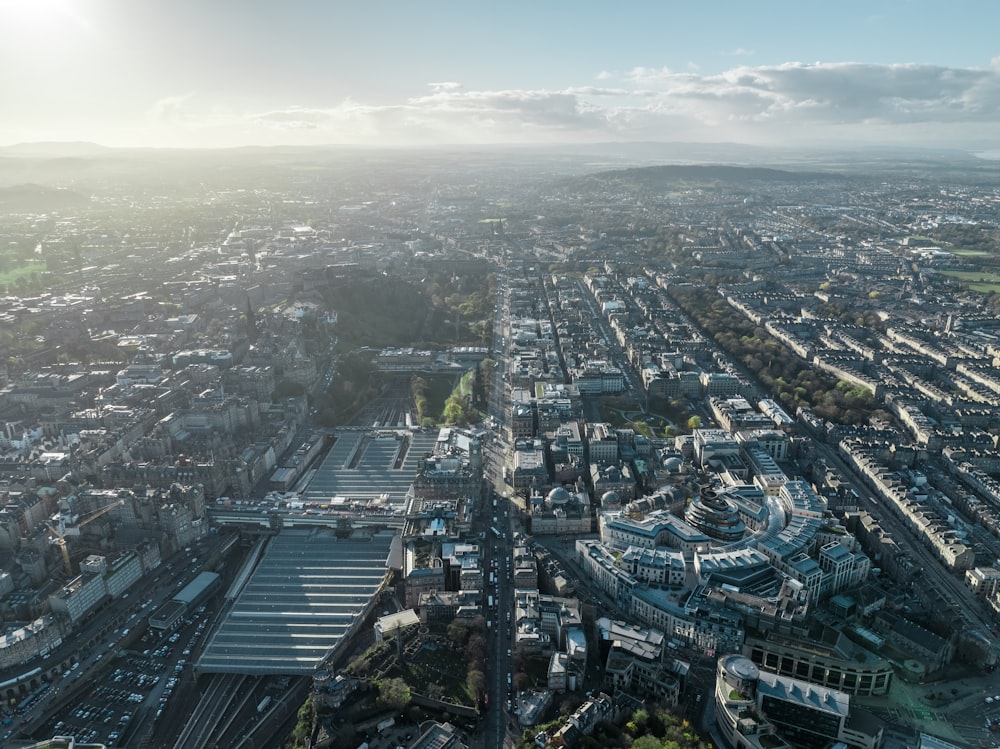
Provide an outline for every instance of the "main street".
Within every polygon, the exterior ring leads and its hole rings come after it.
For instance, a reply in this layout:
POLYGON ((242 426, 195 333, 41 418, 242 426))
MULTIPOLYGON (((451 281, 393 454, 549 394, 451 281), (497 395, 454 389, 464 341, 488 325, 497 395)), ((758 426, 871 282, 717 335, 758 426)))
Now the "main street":
POLYGON ((507 426, 509 409, 506 379, 506 338, 504 321, 506 316, 505 285, 502 277, 497 278, 497 298, 494 321, 493 357, 496 363, 490 377, 489 422, 492 426, 484 447, 485 473, 488 485, 480 512, 480 529, 484 534, 483 549, 486 565, 485 613, 488 623, 488 640, 487 693, 489 705, 480 736, 483 748, 513 747, 516 737, 508 731, 510 714, 508 703, 512 685, 513 619, 514 600, 512 579, 513 535, 511 530, 510 501, 504 494, 503 469, 508 459, 507 426))

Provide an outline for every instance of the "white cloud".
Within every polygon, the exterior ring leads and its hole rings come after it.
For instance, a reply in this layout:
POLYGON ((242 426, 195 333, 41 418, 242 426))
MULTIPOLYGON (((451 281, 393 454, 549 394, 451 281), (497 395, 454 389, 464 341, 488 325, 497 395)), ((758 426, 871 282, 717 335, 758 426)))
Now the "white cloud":
POLYGON ((611 72, 604 70, 602 70, 595 76, 596 80, 602 81, 611 79, 613 77, 611 72))
POLYGON ((182 124, 185 114, 188 102, 193 96, 192 92, 181 95, 172 95, 163 97, 154 102, 150 110, 150 116, 156 121, 167 124, 176 125, 182 124))
POLYGON ((247 119, 278 129, 290 130, 305 129, 318 129, 331 122, 331 111, 326 109, 319 109, 293 106, 286 109, 270 111, 255 114, 247 119))
MULTIPOLYGON (((455 82, 429 83, 427 92, 385 106, 347 99, 331 106, 286 106, 234 117, 243 136, 279 142, 403 144, 618 140, 728 140, 740 142, 804 142, 821 137, 868 141, 874 138, 906 140, 907 135, 958 147, 973 139, 988 139, 1000 124, 1000 60, 994 59, 989 68, 975 69, 906 64, 880 65, 857 63, 790 63, 768 66, 737 66, 717 74, 700 74, 696 68, 675 72, 667 68, 636 67, 623 75, 618 86, 578 85, 556 90, 532 89, 470 90, 455 82)), ((187 128, 196 126, 191 95, 164 97, 152 109, 161 123, 187 128)), ((222 128, 227 118, 214 113, 201 115, 205 128, 222 128)))
POLYGON ((658 81, 666 79, 673 75, 669 68, 663 67, 658 69, 638 66, 632 69, 626 73, 626 79, 640 82, 645 81, 658 81))

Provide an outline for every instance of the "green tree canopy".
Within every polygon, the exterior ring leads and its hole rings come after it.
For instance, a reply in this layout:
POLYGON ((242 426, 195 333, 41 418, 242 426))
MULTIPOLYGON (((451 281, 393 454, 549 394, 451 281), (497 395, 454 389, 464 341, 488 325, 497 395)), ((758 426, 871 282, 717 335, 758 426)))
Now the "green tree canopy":
POLYGON ((379 685, 379 693, 377 701, 380 706, 395 710, 403 709, 411 700, 411 692, 410 688, 404 680, 400 678, 389 678, 381 681, 379 685))

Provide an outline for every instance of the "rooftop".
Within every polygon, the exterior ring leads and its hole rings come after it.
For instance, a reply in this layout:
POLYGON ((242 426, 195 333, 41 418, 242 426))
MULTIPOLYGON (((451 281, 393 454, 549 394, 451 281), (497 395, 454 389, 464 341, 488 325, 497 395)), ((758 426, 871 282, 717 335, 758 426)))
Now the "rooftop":
POLYGON ((228 615, 211 639, 197 665, 198 672, 206 673, 308 675, 314 672, 355 625, 383 581, 393 536, 392 532, 379 532, 368 538, 342 540, 325 529, 305 530, 284 530, 270 541, 258 567, 234 603, 228 615))
POLYGON ((402 504, 417 474, 419 461, 433 452, 439 435, 434 433, 382 430, 373 432, 337 430, 335 443, 318 469, 302 498, 304 502, 329 503, 332 497, 341 496, 350 499, 373 499, 385 497, 390 504, 402 504))

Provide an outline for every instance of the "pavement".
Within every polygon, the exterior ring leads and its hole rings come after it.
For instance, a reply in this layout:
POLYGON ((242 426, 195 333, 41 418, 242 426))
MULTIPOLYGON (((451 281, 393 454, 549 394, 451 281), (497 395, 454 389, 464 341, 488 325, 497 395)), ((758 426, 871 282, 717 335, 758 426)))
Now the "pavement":
POLYGON ((993 674, 969 673, 944 678, 932 683, 918 684, 895 678, 888 696, 855 698, 852 702, 873 712, 887 723, 886 749, 901 749, 907 744, 906 738, 914 733, 923 732, 963 746, 995 746, 1000 743, 1000 736, 990 733, 984 724, 988 718, 1000 721, 1000 701, 986 704, 985 697, 1000 694, 1000 680, 993 674))

